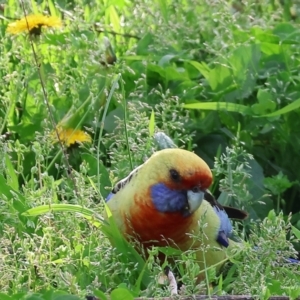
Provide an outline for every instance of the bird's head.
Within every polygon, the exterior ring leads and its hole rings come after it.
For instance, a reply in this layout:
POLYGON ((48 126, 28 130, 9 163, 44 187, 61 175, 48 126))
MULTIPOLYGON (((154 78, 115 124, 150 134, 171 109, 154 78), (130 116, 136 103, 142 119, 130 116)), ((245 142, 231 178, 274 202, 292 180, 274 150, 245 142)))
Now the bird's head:
POLYGON ((144 183, 146 183, 150 189, 151 199, 155 208, 160 212, 165 213, 180 213, 185 217, 190 215, 199 208, 204 198, 204 194, 206 190, 212 183, 212 174, 210 169, 204 161, 194 153, 180 149, 166 149, 157 152, 151 156, 139 171, 144 179, 144 183))

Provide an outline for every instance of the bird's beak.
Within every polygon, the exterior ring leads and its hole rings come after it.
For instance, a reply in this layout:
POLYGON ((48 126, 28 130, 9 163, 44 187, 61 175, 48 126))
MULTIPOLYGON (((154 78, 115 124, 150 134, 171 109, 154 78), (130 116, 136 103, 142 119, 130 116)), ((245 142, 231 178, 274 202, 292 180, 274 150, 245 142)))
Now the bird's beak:
POLYGON ((199 208, 203 201, 204 197, 204 191, 200 190, 196 192, 191 190, 188 190, 187 193, 187 197, 189 208, 189 213, 193 213, 199 208))

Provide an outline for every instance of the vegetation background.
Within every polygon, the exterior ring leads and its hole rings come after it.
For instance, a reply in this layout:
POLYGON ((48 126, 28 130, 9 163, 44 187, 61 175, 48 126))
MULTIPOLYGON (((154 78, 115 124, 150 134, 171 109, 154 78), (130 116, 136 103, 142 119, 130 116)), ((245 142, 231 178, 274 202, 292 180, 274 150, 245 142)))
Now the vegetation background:
MULTIPOLYGON (((161 268, 155 257, 155 248, 146 262, 113 230, 101 225, 103 201, 116 181, 122 178, 159 148, 154 137, 159 130, 172 138, 179 147, 194 151, 206 161, 213 170, 215 179, 211 190, 221 203, 243 208, 251 215, 243 226, 235 225, 250 245, 245 252, 231 259, 235 263, 228 272, 220 275, 208 269, 208 281, 216 284, 208 293, 250 294, 265 300, 271 295, 299 296, 299 268, 292 266, 279 266, 274 262, 280 257, 295 255, 294 247, 299 250, 300 226, 300 52, 300 4, 290 0, 233 1, 215 0, 92 0, 22 1, 10 0, 1 3, 0 108, 0 215, 0 281, 1 299, 83 299, 89 292, 105 300, 109 293, 112 299, 131 299, 136 296, 165 296, 170 292, 157 284, 161 268), (6 32, 8 24, 24 17, 25 13, 58 16, 64 24, 59 28, 42 28, 39 37, 25 32, 15 35, 6 32), (113 249, 106 236, 113 236, 120 242, 113 249), (259 244, 259 256, 251 246, 259 244)), ((188 295, 203 292, 203 285, 196 285, 197 264, 193 261, 193 253, 185 253, 177 260, 183 269, 182 277, 188 295)))

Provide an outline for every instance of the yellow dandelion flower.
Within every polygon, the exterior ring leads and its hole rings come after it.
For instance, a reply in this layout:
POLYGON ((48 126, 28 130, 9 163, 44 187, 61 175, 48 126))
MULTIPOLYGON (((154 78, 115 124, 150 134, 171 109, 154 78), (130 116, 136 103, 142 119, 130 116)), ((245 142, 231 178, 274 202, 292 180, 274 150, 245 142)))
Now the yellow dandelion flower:
POLYGON ((17 34, 21 32, 28 32, 28 29, 30 34, 39 35, 40 35, 41 31, 41 27, 59 27, 62 25, 61 21, 58 17, 52 16, 46 16, 39 14, 35 15, 30 15, 12 23, 8 24, 7 31, 9 33, 13 34, 17 34))
POLYGON ((81 130, 75 130, 71 128, 67 129, 61 128, 63 127, 58 127, 57 129, 59 137, 58 141, 56 130, 51 133, 51 139, 52 137, 54 143, 60 142, 59 141, 59 140, 64 143, 67 146, 65 147, 69 147, 73 144, 86 142, 91 143, 92 140, 90 135, 87 133, 81 130))

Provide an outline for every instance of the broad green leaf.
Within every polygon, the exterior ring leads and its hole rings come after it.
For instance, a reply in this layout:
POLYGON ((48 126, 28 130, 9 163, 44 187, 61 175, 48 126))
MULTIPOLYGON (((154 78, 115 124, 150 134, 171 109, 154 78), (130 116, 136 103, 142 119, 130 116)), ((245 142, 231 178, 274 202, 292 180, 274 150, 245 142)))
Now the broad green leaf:
POLYGON ((143 57, 143 55, 148 55, 149 53, 148 47, 153 44, 154 40, 154 38, 152 34, 148 32, 140 39, 136 47, 136 54, 138 55, 133 57, 143 57))
POLYGON ((29 300, 43 300, 43 296, 40 294, 36 294, 38 293, 25 297, 27 298, 24 299, 29 300))
POLYGON ((292 225, 292 230, 293 234, 298 238, 296 239, 300 239, 300 230, 293 226, 292 225))
POLYGON ((185 81, 189 80, 189 75, 185 68, 181 68, 173 66, 168 66, 164 68, 165 74, 166 79, 169 81, 177 81, 175 80, 181 81, 185 81))
POLYGON ((276 45, 288 44, 299 44, 300 40, 299 35, 299 30, 295 28, 289 23, 280 23, 272 30, 274 31, 267 30, 264 28, 255 27, 251 29, 251 33, 253 37, 254 36, 256 40, 262 43, 268 43, 273 44, 276 48, 276 45))
POLYGON ((156 74, 152 76, 157 76, 157 74, 159 74, 163 79, 166 78, 166 72, 165 68, 159 66, 155 64, 148 64, 147 67, 147 71, 149 72, 158 73, 156 74))
MULTIPOLYGON (((231 84, 236 83, 238 87, 233 91, 225 94, 223 98, 227 101, 238 100, 248 97, 255 89, 256 81, 258 76, 259 64, 261 57, 261 53, 259 45, 253 44, 247 45, 242 45, 234 50, 229 58, 229 62, 225 61, 221 65, 226 64, 232 73, 231 78, 232 81, 231 84)), ((226 86, 222 88, 226 90, 226 86)), ((215 76, 219 76, 216 73, 215 76)))
POLYGON ((207 80, 209 80, 210 72, 211 70, 207 64, 203 62, 201 63, 200 63, 196 61, 188 61, 191 65, 195 67, 207 80))
POLYGON ((295 44, 299 44, 300 40, 300 33, 299 29, 296 29, 292 24, 288 23, 279 23, 273 30, 273 34, 279 37, 281 43, 295 44))
POLYGON ((220 92, 221 90, 225 89, 233 83, 230 67, 226 65, 217 64, 216 67, 210 70, 209 76, 207 80, 212 90, 216 92, 220 92))
POLYGON ((253 37, 255 37, 256 40, 260 42, 274 44, 278 45, 280 40, 278 37, 270 32, 269 32, 264 29, 258 27, 254 27, 251 29, 251 33, 253 37))
POLYGON ((213 91, 218 94, 224 95, 225 100, 232 101, 236 99, 241 99, 249 96, 254 89, 256 83, 257 71, 258 70, 261 53, 258 45, 252 44, 247 45, 242 45, 238 47, 232 52, 228 58, 216 60, 213 68, 208 67, 205 63, 199 63, 195 61, 189 61, 189 63, 195 67, 206 79, 213 91))
POLYGON ((3 300, 11 300, 14 299, 9 296, 5 294, 1 293, 0 294, 0 299, 3 300))
POLYGON ((94 295, 98 297, 98 298, 102 300, 106 300, 108 299, 104 292, 103 292, 99 290, 94 290, 93 293, 94 295))
MULTIPOLYGON (((270 57, 270 56, 274 55, 278 55, 282 54, 282 46, 278 44, 273 44, 266 42, 261 42, 260 47, 261 51, 270 57)), ((274 62, 275 63, 278 61, 274 62)))
POLYGON ((173 54, 168 54, 164 56, 159 60, 158 65, 162 67, 169 65, 172 59, 176 58, 177 56, 173 54))
POLYGON ((251 108, 245 105, 238 104, 225 102, 197 102, 199 103, 184 104, 184 108, 191 109, 209 110, 213 110, 217 111, 220 110, 224 110, 232 112, 236 112, 244 114, 251 114, 251 108))
POLYGON ((43 300, 53 300, 57 298, 58 296, 63 295, 67 295, 69 294, 65 291, 59 290, 53 290, 51 289, 44 292, 43 290, 43 300))
POLYGON ((133 300, 134 298, 134 297, 127 289, 123 288, 118 288, 114 290, 113 290, 110 295, 110 299, 113 300, 133 300))
POLYGON ((26 293, 22 292, 24 293, 17 293, 11 296, 11 299, 14 300, 21 300, 19 299, 25 300, 26 298, 26 293))
POLYGON ((255 114, 257 115, 261 115, 271 111, 272 113, 276 107, 276 103, 274 102, 272 94, 269 91, 265 90, 259 89, 257 96, 258 102, 260 102, 253 105, 252 104, 252 109, 255 114))
POLYGON ((280 115, 285 114, 294 110, 298 109, 300 106, 300 99, 298 99, 296 100, 284 107, 283 108, 271 113, 264 115, 258 117, 275 117, 280 115))
POLYGON ((54 297, 54 299, 52 300, 81 300, 78 296, 72 295, 61 295, 54 297))

